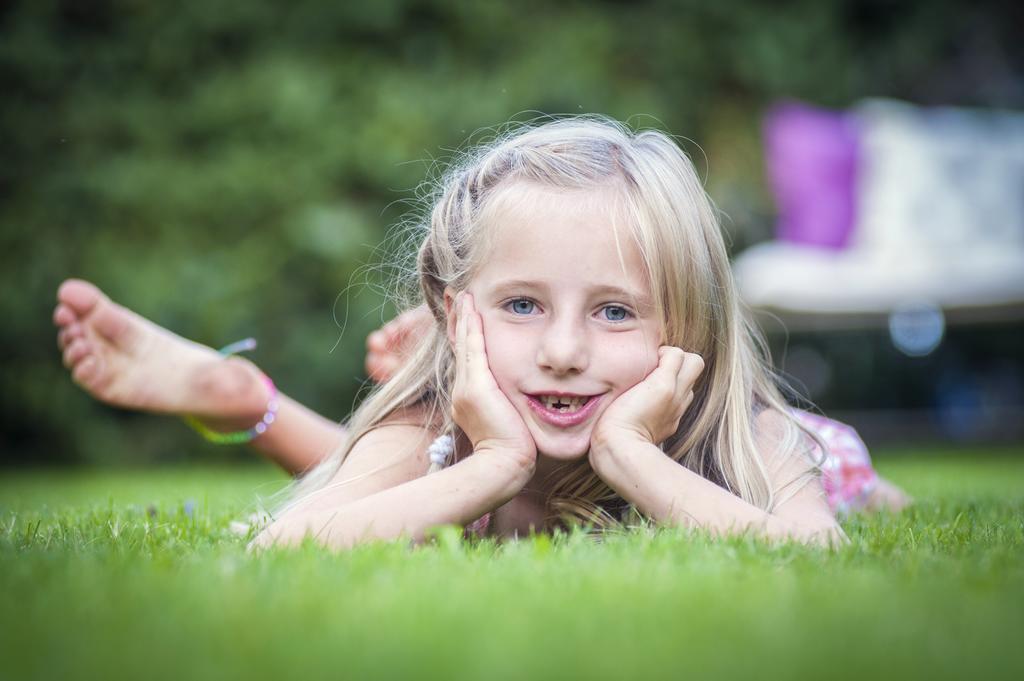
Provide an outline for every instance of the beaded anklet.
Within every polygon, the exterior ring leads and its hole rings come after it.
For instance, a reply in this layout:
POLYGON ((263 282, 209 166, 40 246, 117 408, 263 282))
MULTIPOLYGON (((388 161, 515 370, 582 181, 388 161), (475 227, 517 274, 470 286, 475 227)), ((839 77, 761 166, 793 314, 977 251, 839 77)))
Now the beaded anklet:
MULTIPOLYGON (((270 378, 261 372, 261 378, 268 389, 270 394, 266 411, 259 421, 251 428, 245 431, 227 432, 220 432, 210 429, 193 416, 184 417, 185 422, 207 440, 215 444, 243 444, 251 441, 266 432, 270 425, 274 422, 279 406, 278 395, 276 387, 270 378)), ((254 350, 257 344, 254 338, 247 338, 223 347, 218 351, 221 356, 228 357, 239 353, 254 350)))

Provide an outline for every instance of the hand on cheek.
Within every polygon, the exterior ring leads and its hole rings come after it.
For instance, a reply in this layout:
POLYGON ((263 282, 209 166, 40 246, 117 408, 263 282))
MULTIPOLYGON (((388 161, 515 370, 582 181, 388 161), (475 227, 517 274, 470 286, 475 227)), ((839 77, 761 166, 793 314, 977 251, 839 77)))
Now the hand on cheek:
POLYGON ((488 361, 481 319, 475 308, 472 295, 460 294, 453 307, 457 318, 454 342, 456 373, 452 394, 453 420, 463 431, 473 444, 475 453, 490 451, 491 455, 510 458, 523 469, 531 469, 536 463, 536 445, 524 422, 507 397, 500 389, 490 369, 488 361))
POLYGON ((693 388, 704 367, 703 359, 697 354, 687 353, 677 347, 663 346, 659 349, 659 363, 645 379, 617 397, 601 416, 593 431, 591 451, 592 455, 613 443, 631 440, 658 445, 676 432, 681 418, 694 396, 693 388))

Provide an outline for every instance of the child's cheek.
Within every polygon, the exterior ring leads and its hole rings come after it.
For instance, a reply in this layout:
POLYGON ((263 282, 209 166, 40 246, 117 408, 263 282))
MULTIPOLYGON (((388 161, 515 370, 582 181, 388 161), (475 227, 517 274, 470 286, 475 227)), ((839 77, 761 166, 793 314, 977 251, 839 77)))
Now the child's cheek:
POLYGON ((517 391, 517 387, 524 369, 530 366, 527 362, 528 358, 524 354, 527 344, 515 333, 515 329, 511 329, 499 322, 489 321, 485 315, 483 318, 485 342, 488 362, 493 376, 502 392, 511 397, 517 391))
POLYGON ((647 342, 641 335, 637 334, 631 338, 611 339, 601 354, 601 362, 604 366, 604 374, 622 393, 644 380, 658 364, 657 346, 647 342))

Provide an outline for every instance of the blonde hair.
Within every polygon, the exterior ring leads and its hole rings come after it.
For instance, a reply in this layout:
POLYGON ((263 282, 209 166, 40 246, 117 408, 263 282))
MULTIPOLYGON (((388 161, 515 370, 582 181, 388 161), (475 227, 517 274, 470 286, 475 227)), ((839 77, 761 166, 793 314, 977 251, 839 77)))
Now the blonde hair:
MULTIPOLYGON (((662 311, 664 343, 700 354, 706 363, 703 375, 676 433, 661 445, 667 456, 767 512, 782 501, 770 481, 768 465, 757 448, 757 414, 768 408, 781 415, 776 451, 786 456, 809 451, 807 433, 792 416, 770 369, 765 343, 748 320, 738 300, 717 215, 689 158, 669 136, 656 130, 632 131, 618 122, 592 115, 517 125, 487 144, 469 151, 442 176, 427 197, 430 217, 411 225, 419 246, 416 266, 418 297, 409 306, 425 302, 436 321, 392 379, 374 389, 351 417, 347 442, 297 482, 290 495, 293 503, 326 489, 360 436, 414 407, 422 415, 426 428, 461 435, 450 419, 454 361, 446 334, 445 289, 465 290, 486 253, 485 216, 499 190, 519 181, 559 190, 577 190, 616 186, 633 238, 641 254, 657 308, 662 311)), ((577 520, 603 528, 616 522, 610 510, 625 504, 596 474, 585 459, 561 467, 547 503, 553 517, 569 523, 577 520)), ((784 487, 796 492, 804 481, 817 473, 818 465, 809 459, 803 473, 784 487)))

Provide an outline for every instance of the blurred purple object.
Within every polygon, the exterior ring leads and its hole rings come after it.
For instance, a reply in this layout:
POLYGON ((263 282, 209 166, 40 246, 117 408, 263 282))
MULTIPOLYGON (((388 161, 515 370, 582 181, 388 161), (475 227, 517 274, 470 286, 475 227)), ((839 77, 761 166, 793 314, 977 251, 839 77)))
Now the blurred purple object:
POLYGON ((776 236, 777 240, 804 245, 843 250, 849 242, 856 220, 856 180, 858 161, 859 132, 853 115, 822 110, 798 103, 785 103, 774 106, 766 115, 764 126, 768 175, 779 213, 776 236))

